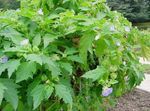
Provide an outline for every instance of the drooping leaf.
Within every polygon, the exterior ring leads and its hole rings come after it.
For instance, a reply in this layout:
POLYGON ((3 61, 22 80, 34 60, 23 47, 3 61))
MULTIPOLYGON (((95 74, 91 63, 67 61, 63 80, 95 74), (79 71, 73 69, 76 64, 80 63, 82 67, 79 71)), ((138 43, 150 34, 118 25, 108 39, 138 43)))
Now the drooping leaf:
POLYGON ((28 78, 32 78, 34 73, 36 72, 36 64, 33 62, 25 62, 21 64, 18 69, 16 73, 16 82, 20 82, 24 80, 27 80, 28 78))
POLYGON ((101 78, 106 72, 105 68, 101 67, 98 66, 96 69, 86 72, 82 77, 88 79, 93 79, 91 80, 95 81, 101 78))
POLYGON ((55 85, 56 96, 57 95, 60 99, 64 99, 62 100, 66 103, 72 104, 72 97, 69 89, 65 86, 61 84, 59 84, 55 85))

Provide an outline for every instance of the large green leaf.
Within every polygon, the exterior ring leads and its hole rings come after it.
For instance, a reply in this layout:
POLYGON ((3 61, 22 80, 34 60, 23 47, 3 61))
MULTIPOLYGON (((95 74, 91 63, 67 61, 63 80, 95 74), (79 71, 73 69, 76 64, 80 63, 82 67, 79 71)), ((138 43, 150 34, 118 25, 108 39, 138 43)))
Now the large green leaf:
POLYGON ((16 73, 16 82, 20 82, 21 81, 29 79, 27 78, 32 78, 34 73, 36 72, 36 63, 32 62, 25 62, 21 64, 18 69, 16 73))
POLYGON ((62 100, 66 103, 72 104, 72 97, 70 91, 67 87, 62 84, 59 84, 55 85, 56 96, 57 95, 60 99, 64 99, 62 100))
POLYGON ((4 97, 13 107, 16 111, 18 104, 18 93, 17 95, 18 91, 15 89, 19 87, 19 86, 15 84, 12 80, 8 79, 0 79, 0 83, 4 83, 2 84, 8 89, 5 90, 4 97))
POLYGON ((105 68, 101 67, 98 66, 96 69, 86 72, 82 77, 86 78, 87 79, 93 79, 91 80, 95 81, 101 78, 106 72, 105 68))

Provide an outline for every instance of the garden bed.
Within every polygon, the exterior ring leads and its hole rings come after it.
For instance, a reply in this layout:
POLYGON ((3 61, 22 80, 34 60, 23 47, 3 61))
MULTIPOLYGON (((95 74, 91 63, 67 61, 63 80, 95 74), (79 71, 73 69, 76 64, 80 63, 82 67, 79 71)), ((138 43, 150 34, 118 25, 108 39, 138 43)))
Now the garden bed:
POLYGON ((129 93, 124 95, 123 97, 119 98, 116 106, 114 107, 116 108, 113 108, 107 111, 150 111, 150 93, 148 92, 143 91, 138 89, 135 89, 135 90, 129 93))

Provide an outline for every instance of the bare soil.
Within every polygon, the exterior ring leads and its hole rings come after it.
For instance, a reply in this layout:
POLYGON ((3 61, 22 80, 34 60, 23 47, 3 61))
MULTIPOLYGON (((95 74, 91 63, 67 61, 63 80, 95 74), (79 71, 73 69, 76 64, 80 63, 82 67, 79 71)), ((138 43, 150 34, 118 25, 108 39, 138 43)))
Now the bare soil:
POLYGON ((150 93, 148 92, 143 91, 138 89, 135 89, 135 90, 127 94, 126 94, 122 97, 118 99, 117 105, 113 108, 108 110, 109 111, 150 111, 150 93))

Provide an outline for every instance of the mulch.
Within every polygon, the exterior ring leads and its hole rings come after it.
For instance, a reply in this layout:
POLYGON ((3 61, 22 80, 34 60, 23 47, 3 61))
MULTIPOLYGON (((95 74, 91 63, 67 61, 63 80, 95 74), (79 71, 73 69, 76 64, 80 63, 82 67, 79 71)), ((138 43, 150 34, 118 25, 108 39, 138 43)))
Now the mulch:
POLYGON ((114 108, 107 110, 110 111, 150 111, 150 92, 146 92, 142 90, 136 89, 135 90, 127 94, 126 94, 118 99, 116 106, 114 108))

